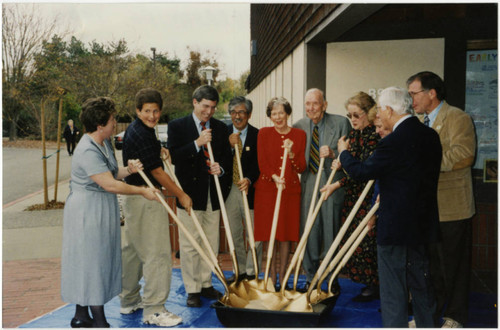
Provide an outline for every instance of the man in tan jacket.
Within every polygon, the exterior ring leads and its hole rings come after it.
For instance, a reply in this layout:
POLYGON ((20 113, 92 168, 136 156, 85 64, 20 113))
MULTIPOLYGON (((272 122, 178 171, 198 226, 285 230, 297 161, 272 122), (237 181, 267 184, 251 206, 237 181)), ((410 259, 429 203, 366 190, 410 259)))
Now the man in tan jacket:
POLYGON ((431 246, 430 267, 432 280, 437 302, 437 309, 435 317, 436 324, 441 324, 440 316, 444 321, 443 328, 462 327, 467 321, 469 288, 471 265, 471 219, 475 212, 471 168, 474 162, 476 143, 474 127, 471 117, 462 110, 446 103, 444 83, 440 77, 431 72, 420 72, 407 79, 408 90, 413 99, 413 108, 424 124, 436 130, 439 135, 442 146, 443 155, 438 186, 438 201, 440 224, 442 235, 442 241, 435 246, 431 246))

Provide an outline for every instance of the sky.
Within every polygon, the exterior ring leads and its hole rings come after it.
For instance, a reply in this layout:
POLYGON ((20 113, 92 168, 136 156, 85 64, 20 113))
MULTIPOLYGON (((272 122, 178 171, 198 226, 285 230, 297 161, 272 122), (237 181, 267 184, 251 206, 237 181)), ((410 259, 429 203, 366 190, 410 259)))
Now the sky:
MULTIPOLYGON (((193 50, 198 51, 203 55, 207 51, 215 55, 220 68, 219 77, 226 75, 234 79, 239 78, 242 73, 250 69, 250 4, 240 2, 226 3, 200 2, 196 3, 178 2, 114 2, 100 3, 78 2, 69 3, 64 1, 56 3, 36 2, 44 16, 58 14, 62 23, 72 31, 71 35, 87 43, 93 40, 103 43, 125 39, 131 53, 141 53, 152 57, 151 47, 156 47, 156 53, 168 53, 169 57, 176 56, 181 59, 183 69, 189 56, 188 46, 193 50)), ((2 1, 8 3, 14 1, 2 1)))

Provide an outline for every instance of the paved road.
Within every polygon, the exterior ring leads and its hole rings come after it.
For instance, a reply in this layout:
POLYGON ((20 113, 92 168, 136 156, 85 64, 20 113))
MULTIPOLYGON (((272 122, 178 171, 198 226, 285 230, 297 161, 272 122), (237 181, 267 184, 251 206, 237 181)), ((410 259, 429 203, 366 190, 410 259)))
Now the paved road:
MULTIPOLYGON (((3 148, 3 186, 2 190, 3 194, 2 201, 3 205, 33 193, 41 191, 44 187, 43 178, 43 170, 42 151, 38 149, 12 148, 3 148)), ((62 149, 60 154, 59 167, 59 182, 69 179, 71 170, 71 162, 72 158, 68 156, 66 150, 62 149)), ((55 176, 57 159, 57 154, 55 154, 47 159, 47 183, 50 188, 55 182, 55 176)), ((116 150, 116 158, 121 166, 121 151, 116 150)), ((46 153, 47 156, 54 153, 56 149, 48 149, 46 153)), ((58 191, 58 200, 64 200, 67 196, 60 196, 58 191)), ((54 194, 48 196, 50 201, 54 199, 54 194)))
MULTIPOLYGON (((3 205, 30 194, 44 189, 43 178, 43 172, 42 149, 3 148, 3 194, 2 201, 3 205)), ((71 157, 68 156, 66 150, 62 149, 60 155, 59 168, 59 182, 69 179, 71 168, 71 157)), ((57 155, 55 154, 47 160, 47 182, 49 187, 55 183, 56 161, 57 155)), ((47 156, 55 152, 55 149, 48 149, 46 153, 47 156)), ((49 200, 54 199, 54 196, 49 196, 49 200)))

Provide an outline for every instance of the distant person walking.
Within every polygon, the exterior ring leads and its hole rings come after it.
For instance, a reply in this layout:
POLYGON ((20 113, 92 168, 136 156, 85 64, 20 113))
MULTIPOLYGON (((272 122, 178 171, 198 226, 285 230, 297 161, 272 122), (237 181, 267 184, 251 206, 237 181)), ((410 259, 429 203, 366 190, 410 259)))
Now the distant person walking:
POLYGON ((73 119, 69 119, 71 120, 68 120, 68 124, 65 128, 63 133, 63 137, 65 138, 67 145, 67 149, 69 156, 72 156, 76 145, 76 139, 80 132, 78 128, 74 125, 73 119))

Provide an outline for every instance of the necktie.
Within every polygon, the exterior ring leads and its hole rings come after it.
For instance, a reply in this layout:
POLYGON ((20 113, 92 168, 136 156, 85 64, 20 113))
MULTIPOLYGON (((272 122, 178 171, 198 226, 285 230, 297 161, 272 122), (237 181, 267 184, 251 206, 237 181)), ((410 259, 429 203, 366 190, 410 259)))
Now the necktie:
POLYGON ((240 181, 239 170, 236 156, 237 157, 241 158, 242 150, 243 147, 242 142, 238 134, 238 148, 239 154, 234 153, 233 160, 233 183, 236 184, 240 181))
POLYGON ((312 136, 310 149, 309 168, 312 173, 315 174, 317 173, 319 165, 319 135, 318 126, 314 126, 312 136))
POLYGON ((429 127, 430 125, 430 120, 428 116, 429 115, 424 115, 424 125, 425 125, 429 127))
MULTIPOLYGON (((206 163, 207 171, 210 172, 210 157, 207 149, 205 145, 203 145, 202 148, 206 163)), ((201 128, 202 126, 202 131, 206 129, 206 123, 204 122, 200 122, 201 128)))

